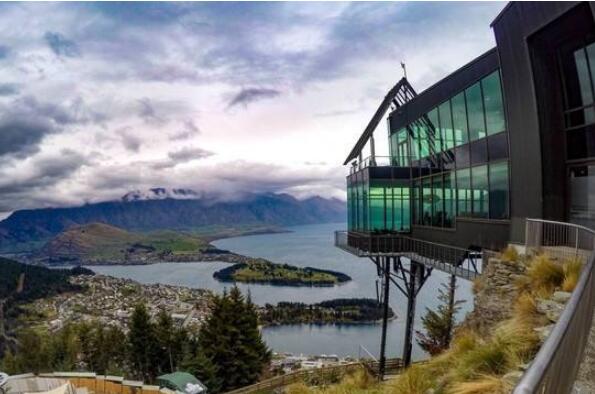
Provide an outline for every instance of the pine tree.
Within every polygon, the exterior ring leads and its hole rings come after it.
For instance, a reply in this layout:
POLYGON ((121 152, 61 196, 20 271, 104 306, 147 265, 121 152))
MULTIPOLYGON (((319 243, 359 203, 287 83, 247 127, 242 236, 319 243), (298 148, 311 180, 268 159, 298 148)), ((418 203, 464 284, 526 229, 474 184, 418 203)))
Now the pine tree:
POLYGON ((432 355, 436 355, 447 349, 450 343, 452 332, 454 326, 456 314, 460 310, 460 306, 464 301, 460 300, 454 301, 454 295, 457 287, 455 278, 451 277, 451 281, 448 285, 444 283, 440 289, 438 298, 441 302, 436 311, 426 308, 426 315, 421 319, 426 333, 416 331, 417 341, 421 348, 432 355))
POLYGON ((153 381, 158 373, 158 342, 156 336, 154 325, 150 322, 150 317, 144 304, 138 304, 135 308, 130 320, 129 327, 128 341, 130 348, 129 352, 131 365, 137 376, 148 382, 153 381))
POLYGON ((230 294, 214 297, 211 315, 201 330, 199 338, 199 347, 207 358, 216 366, 217 378, 222 384, 220 390, 225 391, 255 383, 264 369, 270 362, 271 355, 263 341, 258 328, 258 319, 254 305, 246 301, 237 287, 233 287, 230 294))
POLYGON ((198 346, 197 344, 191 344, 186 346, 187 349, 184 353, 184 357, 180 364, 180 370, 187 372, 198 378, 200 381, 206 385, 210 393, 216 393, 221 391, 222 384, 217 375, 217 369, 213 363, 198 346))

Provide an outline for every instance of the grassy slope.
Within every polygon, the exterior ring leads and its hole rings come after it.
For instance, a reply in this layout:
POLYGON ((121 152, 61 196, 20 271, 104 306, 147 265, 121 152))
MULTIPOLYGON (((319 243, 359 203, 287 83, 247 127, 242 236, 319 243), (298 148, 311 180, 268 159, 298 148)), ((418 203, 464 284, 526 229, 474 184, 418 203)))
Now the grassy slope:
POLYGON ((64 255, 83 256, 93 259, 122 259, 128 253, 135 251, 141 252, 146 251, 161 252, 170 251, 175 254, 181 254, 199 251, 209 245, 203 239, 198 236, 171 231, 161 231, 143 234, 129 232, 115 227, 100 223, 93 223, 87 225, 74 227, 61 233, 48 242, 43 249, 43 253, 49 255, 64 255))

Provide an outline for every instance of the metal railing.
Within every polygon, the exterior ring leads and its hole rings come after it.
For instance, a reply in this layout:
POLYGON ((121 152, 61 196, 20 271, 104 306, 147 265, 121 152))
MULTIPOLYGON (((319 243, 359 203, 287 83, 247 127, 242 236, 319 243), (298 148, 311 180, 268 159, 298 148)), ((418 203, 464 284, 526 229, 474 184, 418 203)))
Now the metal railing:
POLYGON ((577 258, 585 262, 578 283, 555 326, 513 392, 515 394, 543 393, 552 394, 560 394, 572 392, 582 358, 590 333, 595 305, 595 278, 593 269, 595 264, 595 231, 579 225, 535 219, 528 219, 526 223, 526 252, 546 253, 553 257, 565 259, 570 258, 577 258))
MULTIPOLYGON (((228 392, 225 394, 245 394, 261 392, 266 392, 295 383, 307 381, 314 381, 321 385, 337 383, 337 374, 342 375, 363 369, 371 373, 378 370, 378 361, 368 360, 361 360, 359 361, 346 364, 334 365, 317 368, 299 370, 265 380, 252 385, 239 388, 228 392)), ((394 373, 402 372, 403 367, 403 362, 399 359, 389 359, 386 366, 394 373)))
POLYGON ((397 255, 409 258, 430 267, 467 279, 473 279, 482 273, 482 253, 458 247, 422 240, 413 238, 398 234, 384 234, 362 233, 342 231, 335 231, 335 246, 340 248, 359 257, 393 256, 397 255))
POLYGON ((420 159, 419 157, 411 156, 401 156, 397 157, 387 156, 369 156, 359 161, 354 161, 350 167, 350 174, 354 173, 369 167, 386 167, 390 166, 397 167, 408 167, 413 166, 417 168, 434 168, 431 162, 426 158, 420 159))

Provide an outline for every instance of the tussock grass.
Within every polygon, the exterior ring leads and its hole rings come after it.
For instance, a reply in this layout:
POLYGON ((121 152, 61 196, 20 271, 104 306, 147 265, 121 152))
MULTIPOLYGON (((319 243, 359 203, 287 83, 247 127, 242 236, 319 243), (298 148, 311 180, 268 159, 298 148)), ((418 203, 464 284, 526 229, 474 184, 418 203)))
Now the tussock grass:
POLYGON ((536 294, 544 298, 548 297, 553 293, 556 288, 561 286, 564 280, 564 271, 562 265, 557 264, 550 259, 548 255, 542 254, 533 258, 528 269, 527 274, 529 278, 532 291, 536 294))
POLYGON ((396 378, 394 382, 387 385, 388 391, 391 394, 426 394, 427 391, 435 387, 435 380, 436 376, 431 374, 429 369, 422 365, 419 366, 415 365, 408 369, 405 373, 396 378))
POLYGON ((504 249, 501 253, 500 257, 502 261, 511 262, 519 261, 519 254, 516 248, 512 246, 508 246, 508 247, 504 249))
POLYGON ((466 382, 459 382, 453 386, 449 393, 454 394, 500 394, 509 393, 512 388, 504 382, 497 376, 491 375, 485 375, 475 380, 466 382))
POLYGON ((578 258, 567 260, 563 265, 564 278, 561 286, 563 291, 572 292, 575 288, 578 282, 582 268, 583 264, 578 258))

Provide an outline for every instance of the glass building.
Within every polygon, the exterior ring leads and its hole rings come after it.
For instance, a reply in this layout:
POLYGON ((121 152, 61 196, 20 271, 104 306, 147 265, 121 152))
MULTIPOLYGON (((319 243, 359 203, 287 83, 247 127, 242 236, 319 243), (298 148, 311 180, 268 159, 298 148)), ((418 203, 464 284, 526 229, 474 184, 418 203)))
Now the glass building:
POLYGON ((352 165, 347 181, 349 232, 389 234, 405 233, 413 237, 465 247, 498 248, 509 242, 524 242, 524 220, 529 217, 575 222, 595 228, 595 27, 592 4, 584 2, 512 3, 508 5, 492 24, 497 46, 454 72, 421 93, 401 98, 393 87, 345 162, 352 165), (361 152, 391 101, 394 107, 388 116, 389 157, 385 160, 375 157, 362 159, 361 152))

